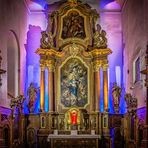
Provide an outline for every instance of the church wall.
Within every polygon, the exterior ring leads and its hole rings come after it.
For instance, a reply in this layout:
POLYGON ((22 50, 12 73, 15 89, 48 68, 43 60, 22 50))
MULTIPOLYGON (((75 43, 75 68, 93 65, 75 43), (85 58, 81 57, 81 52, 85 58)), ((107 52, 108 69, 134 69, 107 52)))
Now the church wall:
MULTIPOLYGON (((28 101, 27 90, 31 82, 33 82, 38 89, 40 85, 40 70, 39 61, 39 57, 35 52, 40 46, 41 31, 47 30, 46 29, 47 25, 47 21, 46 16, 44 13, 45 12, 35 12, 31 11, 28 18, 29 19, 28 24, 27 38, 25 47, 26 49, 26 71, 25 92, 24 92, 27 99, 26 103, 25 101, 25 106, 24 110, 26 114, 28 111, 27 105, 28 101)), ((38 93, 38 98, 35 107, 35 112, 38 112, 38 109, 40 105, 39 102, 39 90, 38 93)), ((46 94, 47 96, 47 93, 46 94)))
POLYGON ((140 76, 140 80, 136 82, 135 83, 134 76, 134 65, 135 61, 139 56, 140 58, 140 70, 143 70, 145 67, 145 62, 144 60, 147 42, 146 35, 146 18, 148 13, 145 13, 146 7, 148 6, 144 3, 147 1, 141 0, 142 1, 136 0, 127 0, 124 5, 122 10, 122 14, 123 34, 123 43, 124 49, 123 48, 124 59, 124 81, 126 89, 126 92, 130 93, 136 97, 137 99, 138 97, 138 108, 145 106, 145 101, 146 93, 144 83, 145 76, 141 75, 140 76))
MULTIPOLYGON (((2 64, 1 68, 7 71, 7 60, 8 61, 7 57, 8 37, 10 32, 14 32, 13 33, 15 37, 18 41, 17 43, 18 48, 18 52, 20 49, 20 70, 18 67, 18 71, 20 71, 20 92, 22 95, 24 91, 25 71, 25 62, 26 64, 25 58, 26 54, 25 47, 26 38, 27 26, 27 18, 29 13, 23 0, 19 1, 21 0, 3 0, 1 1, 0 2, 0 43, 0 47, 2 58, 2 64)), ((10 101, 8 100, 7 91, 7 82, 8 76, 7 72, 6 73, 2 75, 2 85, 0 88, 0 106, 9 107, 10 101)), ((15 50, 17 49, 12 49, 15 50)))
MULTIPOLYGON (((114 82, 117 82, 118 86, 122 87, 123 88, 122 93, 124 96, 123 78, 122 71, 123 73, 123 63, 122 46, 122 31, 121 16, 121 12, 101 12, 100 15, 100 23, 102 27, 107 33, 108 43, 108 47, 114 52, 110 55, 109 56, 109 93, 109 103, 110 111, 113 112, 112 97, 111 93, 111 89, 113 85, 114 82)), ((120 104, 121 109, 121 113, 124 113, 125 111, 125 105, 124 98, 122 97, 121 101, 122 107, 120 104)))

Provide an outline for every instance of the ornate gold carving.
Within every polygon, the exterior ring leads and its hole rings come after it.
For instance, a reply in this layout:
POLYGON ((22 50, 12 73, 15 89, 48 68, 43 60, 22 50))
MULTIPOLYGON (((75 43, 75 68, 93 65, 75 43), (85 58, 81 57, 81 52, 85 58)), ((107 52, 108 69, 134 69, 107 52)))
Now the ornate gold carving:
POLYGON ((50 72, 53 72, 55 69, 55 61, 53 60, 49 60, 45 62, 48 62, 46 64, 48 68, 49 73, 50 72))
POLYGON ((109 48, 103 49, 98 49, 96 48, 91 51, 88 52, 95 58, 102 57, 104 58, 105 56, 107 58, 108 55, 112 53, 112 52, 109 48))
POLYGON ((74 43, 69 47, 69 51, 72 56, 75 57, 80 51, 79 47, 74 43))
POLYGON ((103 71, 107 71, 108 65, 108 60, 106 59, 96 59, 95 61, 94 59, 93 66, 95 72, 96 72, 100 70, 101 67, 103 69, 103 71))
POLYGON ((96 60, 93 62, 93 66, 94 72, 98 72, 100 70, 102 63, 100 60, 96 60))
POLYGON ((103 71, 107 71, 108 67, 108 64, 103 64, 103 68, 102 66, 103 71))
POLYGON ((80 124, 80 113, 79 109, 75 108, 72 108, 69 110, 68 111, 65 115, 66 120, 67 124, 72 124, 72 120, 71 113, 75 112, 74 113, 76 112, 77 114, 77 119, 76 124, 80 124))
POLYGON ((45 69, 45 60, 41 59, 40 60, 40 67, 41 71, 44 71, 45 69))
POLYGON ((39 48, 38 50, 37 48, 36 54, 40 55, 41 57, 41 59, 43 59, 42 57, 43 55, 47 58, 44 59, 48 58, 45 56, 56 57, 54 58, 59 58, 63 57, 65 53, 63 52, 57 51, 53 49, 48 50, 46 49, 39 48))
POLYGON ((103 30, 101 30, 101 27, 98 23, 97 25, 97 29, 94 34, 93 39, 94 43, 93 46, 97 48, 104 48, 102 49, 107 48, 107 43, 106 32, 103 30))
POLYGON ((62 45, 67 45, 68 42, 69 44, 69 38, 71 39, 73 36, 76 40, 75 39, 76 43, 80 44, 86 47, 86 49, 88 45, 92 45, 92 40, 93 32, 95 25, 96 19, 98 18, 99 14, 95 10, 88 6, 83 4, 81 1, 75 0, 68 0, 68 2, 62 5, 58 11, 58 18, 56 13, 52 13, 52 17, 54 18, 55 26, 53 26, 54 28, 52 29, 54 33, 56 41, 55 42, 57 48, 64 46, 62 45), (73 12, 77 12, 79 15, 74 17, 76 18, 74 19, 73 20, 74 16, 69 18, 68 16, 70 13, 73 14, 73 12), (67 32, 72 32, 73 35, 68 36, 67 32), (64 37, 63 34, 63 30, 66 30, 64 34, 64 37), (83 22, 82 19, 79 18, 83 18, 83 22), (58 22, 58 23, 55 22, 59 21, 58 22), (63 25, 64 24, 66 25, 63 25), (67 26, 69 27, 66 27, 67 26), (71 29, 73 30, 70 30, 71 29))
POLYGON ((78 5, 78 1, 76 0, 68 0, 69 3, 71 7, 76 7, 78 5))

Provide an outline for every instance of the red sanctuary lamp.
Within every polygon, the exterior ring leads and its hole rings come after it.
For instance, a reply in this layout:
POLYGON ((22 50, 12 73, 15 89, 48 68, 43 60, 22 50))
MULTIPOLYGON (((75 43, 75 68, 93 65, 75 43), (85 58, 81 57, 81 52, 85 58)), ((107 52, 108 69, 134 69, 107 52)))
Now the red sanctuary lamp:
POLYGON ((76 110, 72 110, 70 114, 71 118, 71 123, 72 125, 76 125, 77 123, 78 114, 76 110))

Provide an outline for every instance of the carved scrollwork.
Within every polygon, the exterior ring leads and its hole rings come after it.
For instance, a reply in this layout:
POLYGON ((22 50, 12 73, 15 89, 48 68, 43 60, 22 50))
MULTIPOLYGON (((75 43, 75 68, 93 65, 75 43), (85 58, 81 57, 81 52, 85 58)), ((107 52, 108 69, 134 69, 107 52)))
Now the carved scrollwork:
POLYGON ((69 51, 70 53, 74 58, 77 54, 78 56, 78 54, 80 51, 79 47, 74 43, 69 47, 69 51))
POLYGON ((78 1, 76 0, 68 0, 68 2, 69 2, 71 7, 76 7, 78 5, 78 1))

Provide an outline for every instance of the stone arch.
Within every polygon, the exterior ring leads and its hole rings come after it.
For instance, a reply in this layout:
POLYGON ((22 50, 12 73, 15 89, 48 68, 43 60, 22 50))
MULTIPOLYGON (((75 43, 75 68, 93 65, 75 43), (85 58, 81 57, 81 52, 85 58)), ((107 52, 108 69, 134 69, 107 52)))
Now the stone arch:
POLYGON ((19 83, 20 75, 20 48, 18 38, 16 34, 13 30, 10 30, 8 34, 7 43, 7 63, 8 61, 7 66, 7 88, 9 96, 13 96, 16 97, 19 93, 19 87, 20 81, 19 83))

